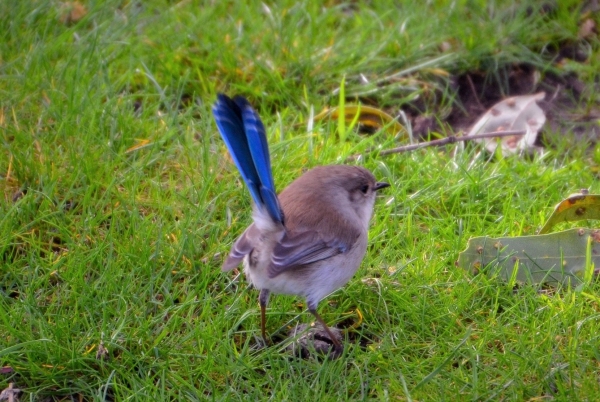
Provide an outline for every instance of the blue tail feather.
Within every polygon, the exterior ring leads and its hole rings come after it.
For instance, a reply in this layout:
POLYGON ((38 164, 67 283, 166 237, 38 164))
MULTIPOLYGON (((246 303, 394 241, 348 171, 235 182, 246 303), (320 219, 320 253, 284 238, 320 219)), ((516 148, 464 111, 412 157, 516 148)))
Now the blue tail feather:
POLYGON ((254 183, 260 183, 250 156, 250 152, 244 130, 240 109, 231 99, 224 95, 218 94, 218 99, 213 108, 213 114, 222 137, 229 150, 233 160, 241 174, 243 179, 247 184, 252 197, 258 206, 261 202, 260 188, 254 183))
POLYGON ((269 151, 264 126, 258 115, 251 106, 246 99, 240 96, 235 96, 234 101, 242 111, 242 120, 250 151, 258 174, 264 186, 274 190, 269 151))
POLYGON ((245 98, 239 96, 232 99, 222 94, 218 94, 218 98, 213 107, 213 114, 220 132, 228 148, 233 159, 249 189, 253 199, 258 207, 266 209, 269 215, 274 221, 283 223, 284 217, 276 195, 272 174, 267 140, 264 127, 258 115, 253 109, 245 98))

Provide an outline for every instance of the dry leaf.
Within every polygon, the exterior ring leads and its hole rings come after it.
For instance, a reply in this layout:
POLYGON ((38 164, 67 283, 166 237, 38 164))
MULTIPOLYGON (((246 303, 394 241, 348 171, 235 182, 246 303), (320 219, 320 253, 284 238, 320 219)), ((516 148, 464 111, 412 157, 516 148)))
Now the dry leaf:
POLYGON ((578 37, 584 39, 592 38, 596 33, 596 24, 594 20, 590 18, 587 18, 581 25, 578 32, 578 37))
POLYGON ((137 139, 138 142, 134 145, 126 150, 125 153, 130 153, 146 147, 152 144, 151 140, 147 139, 137 139))
POLYGON ((0 374, 9 374, 14 372, 14 369, 10 366, 3 366, 1 367, 0 368, 0 374))
POLYGON ((585 220, 600 220, 600 195, 596 194, 589 194, 586 188, 579 193, 571 194, 564 200, 557 204, 553 212, 542 229, 537 233, 542 234, 548 233, 552 227, 561 222, 571 222, 585 220))
MULTIPOLYGON (((382 110, 373 107, 362 105, 344 105, 344 120, 349 123, 353 121, 357 118, 358 123, 375 131, 387 127, 391 134, 395 135, 401 132, 406 132, 405 128, 394 118, 382 110)), ((341 108, 336 107, 332 108, 326 108, 313 118, 316 121, 330 119, 334 120, 339 118, 341 108)))
POLYGON ((1 392, 0 393, 0 401, 3 401, 14 402, 18 401, 18 397, 21 392, 22 391, 18 388, 14 388, 14 384, 9 382, 9 386, 1 392))
POLYGON ((110 356, 108 349, 107 350, 103 343, 102 340, 98 346, 98 349, 96 355, 96 360, 100 360, 105 361, 109 360, 110 356))
POLYGON ((546 121, 546 117, 544 112, 536 102, 545 98, 545 93, 541 92, 536 94, 511 97, 503 100, 492 107, 476 122, 467 135, 468 136, 485 133, 513 131, 523 131, 526 135, 519 135, 502 137, 501 140, 493 138, 487 138, 476 140, 478 142, 484 144, 487 150, 493 153, 495 152, 499 141, 501 142, 502 152, 505 156, 513 154, 521 150, 526 150, 534 148, 534 144, 540 130, 546 121))
POLYGON ((451 43, 447 41, 443 41, 439 46, 440 51, 443 52, 447 52, 451 51, 453 47, 451 43))
POLYGON ((84 5, 76 1, 72 2, 66 2, 61 5, 60 14, 60 22, 67 25, 73 24, 78 22, 87 14, 87 10, 84 5))

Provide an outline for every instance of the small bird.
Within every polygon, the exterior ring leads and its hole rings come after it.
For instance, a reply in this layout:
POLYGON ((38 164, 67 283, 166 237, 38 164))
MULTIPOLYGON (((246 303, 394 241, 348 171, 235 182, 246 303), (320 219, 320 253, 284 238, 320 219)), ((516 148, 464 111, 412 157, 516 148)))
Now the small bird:
POLYGON ((239 96, 232 98, 220 93, 212 109, 220 133, 253 198, 253 222, 235 242, 222 267, 223 271, 229 271, 243 262, 244 271, 249 281, 260 291, 259 302, 261 313, 261 334, 266 343, 265 311, 271 293, 303 296, 309 310, 331 338, 335 354, 340 355, 344 348, 317 312, 318 303, 330 293, 345 285, 352 277, 360 265, 366 251, 369 225, 377 191, 390 185, 384 182, 377 182, 370 171, 362 167, 341 165, 322 166, 310 170, 294 181, 277 196, 272 175, 268 146, 264 126, 256 112, 245 98, 239 96))

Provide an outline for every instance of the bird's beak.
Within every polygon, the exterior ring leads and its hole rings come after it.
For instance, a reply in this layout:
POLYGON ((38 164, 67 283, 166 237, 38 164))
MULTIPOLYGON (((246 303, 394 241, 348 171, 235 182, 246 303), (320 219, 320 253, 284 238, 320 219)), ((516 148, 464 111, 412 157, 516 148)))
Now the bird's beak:
POLYGON ((374 188, 375 191, 377 191, 384 188, 389 187, 390 187, 390 184, 385 182, 376 182, 374 188))

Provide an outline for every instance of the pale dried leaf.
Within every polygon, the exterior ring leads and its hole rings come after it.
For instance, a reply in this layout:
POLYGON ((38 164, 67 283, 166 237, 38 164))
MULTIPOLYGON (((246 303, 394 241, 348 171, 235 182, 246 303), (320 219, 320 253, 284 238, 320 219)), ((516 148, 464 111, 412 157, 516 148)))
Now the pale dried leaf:
POLYGON ((512 131, 525 131, 526 135, 519 135, 503 137, 499 140, 494 138, 487 138, 476 140, 476 142, 483 143, 487 150, 494 153, 500 141, 503 155, 510 155, 522 150, 528 150, 533 148, 538 134, 547 119, 544 112, 536 102, 545 98, 545 93, 541 92, 536 94, 511 97, 503 100, 496 104, 491 108, 476 122, 467 135, 471 136, 476 134, 512 131))
POLYGON ((18 401, 19 393, 20 395, 21 391, 19 388, 14 388, 14 384, 9 382, 9 386, 1 392, 0 393, 0 401, 3 401, 14 402, 18 401))
POLYGON ((96 360, 101 360, 105 361, 109 360, 110 356, 108 349, 105 347, 103 342, 100 342, 96 355, 96 360))
POLYGON ((593 37, 596 33, 596 23, 593 19, 589 18, 587 18, 587 19, 583 21, 578 32, 578 37, 584 39, 588 39, 593 37))

